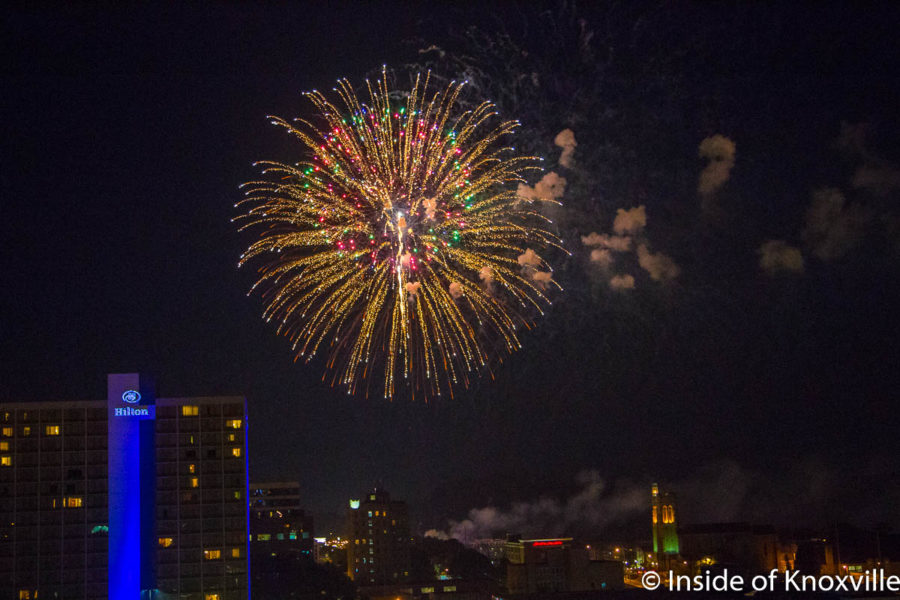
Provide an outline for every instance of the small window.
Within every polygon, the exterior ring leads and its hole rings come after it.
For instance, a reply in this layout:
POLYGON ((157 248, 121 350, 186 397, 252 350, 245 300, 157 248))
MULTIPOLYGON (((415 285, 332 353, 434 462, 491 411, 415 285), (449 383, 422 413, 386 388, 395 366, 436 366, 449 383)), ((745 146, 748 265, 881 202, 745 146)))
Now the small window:
POLYGON ((231 549, 231 557, 234 558, 238 558, 242 555, 240 553, 240 548, 235 547, 231 549))
POLYGON ((242 425, 242 419, 232 419, 225 422, 225 427, 232 429, 240 429, 242 425))
POLYGON ((158 542, 160 547, 167 548, 173 545, 173 538, 169 537, 159 537, 158 542))
POLYGON ((241 492, 239 491, 234 491, 234 498, 236 499, 240 499, 241 497, 241 492))
POLYGON ((7 437, 12 437, 13 435, 13 428, 11 427, 3 427, 2 430, 2 436, 7 437))
POLYGON ((194 474, 196 471, 196 465, 194 464, 189 464, 188 471, 189 469, 189 473, 194 474))
POLYGON ((190 480, 192 489, 193 488, 197 488, 199 485, 199 481, 197 477, 192 477, 190 480))
POLYGON ((209 549, 204 551, 204 558, 207 560, 215 560, 221 558, 221 550, 217 549, 209 549))
POLYGON ((182 416, 199 416, 199 407, 195 405, 182 405, 182 416))
POLYGON ((69 508, 78 508, 83 506, 83 497, 68 497, 63 499, 63 503, 64 507, 69 508))
POLYGON ((220 600, 220 595, 217 593, 208 593, 204 595, 205 600, 220 600))
POLYGON ((30 436, 31 432, 31 427, 29 426, 24 426, 22 429, 22 436, 25 437, 30 436))
POLYGON ((271 534, 258 534, 257 537, 257 541, 270 541, 271 538, 271 534))
POLYGON ((3 455, 5 456, 0 457, 0 466, 8 467, 12 466, 12 457, 8 455, 3 455))
POLYGON ((233 447, 231 452, 233 457, 240 457, 241 455, 241 448, 239 447, 233 447))
POLYGON ((234 442, 236 438, 234 433, 230 433, 229 435, 228 433, 228 441, 230 442, 234 442))
POLYGON ((45 428, 45 434, 49 436, 56 436, 60 435, 60 425, 46 425, 45 428))
MULTIPOLYGON (((32 598, 31 590, 19 590, 19 592, 18 596, 19 600, 31 600, 32 598)), ((36 598, 36 594, 35 592, 35 596, 36 598)))
POLYGON ((9 451, 9 442, 7 441, 4 441, 0 442, 0 451, 9 451))

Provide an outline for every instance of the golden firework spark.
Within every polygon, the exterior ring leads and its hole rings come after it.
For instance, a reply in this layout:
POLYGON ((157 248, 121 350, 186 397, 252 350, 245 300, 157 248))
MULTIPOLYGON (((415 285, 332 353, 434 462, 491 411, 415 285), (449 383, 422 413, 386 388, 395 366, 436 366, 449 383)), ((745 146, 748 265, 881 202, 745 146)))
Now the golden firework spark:
POLYGON ((511 120, 492 127, 488 124, 497 113, 488 101, 467 112, 457 108, 462 83, 433 91, 428 76, 417 77, 409 94, 391 94, 385 73, 375 85, 367 82, 368 103, 360 100, 347 80, 338 81, 336 104, 317 91, 305 94, 315 107, 318 121, 270 119, 300 140, 305 149, 304 160, 293 165, 268 161, 258 162, 268 179, 246 183, 246 212, 236 219, 260 235, 241 257, 240 266, 259 257, 266 259, 254 288, 264 289, 265 319, 278 322, 278 332, 290 338, 298 358, 326 351, 335 381, 347 386, 348 394, 369 386, 377 371, 383 375, 384 397, 393 397, 401 379, 427 397, 469 382, 469 374, 485 367, 497 347, 510 352, 520 347, 516 326, 531 326, 529 314, 541 313, 547 303, 546 286, 555 285, 548 266, 534 250, 560 245, 533 198, 521 198, 513 188, 529 170, 539 170, 534 157, 518 157, 500 142, 519 125, 511 120))

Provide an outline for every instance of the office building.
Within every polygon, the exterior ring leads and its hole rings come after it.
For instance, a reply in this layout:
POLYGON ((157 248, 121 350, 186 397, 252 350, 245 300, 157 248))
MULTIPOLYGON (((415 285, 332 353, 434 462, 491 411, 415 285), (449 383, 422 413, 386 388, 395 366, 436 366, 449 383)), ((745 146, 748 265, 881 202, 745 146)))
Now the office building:
POLYGON ((242 397, 156 398, 152 383, 142 374, 109 375, 107 400, 22 402, 0 405, 0 597, 26 600, 51 598, 129 600, 147 597, 186 600, 245 600, 249 599, 247 504, 246 404, 242 397))
POLYGON ((403 582, 409 578, 411 540, 409 530, 407 506, 405 502, 392 500, 388 492, 376 489, 361 500, 351 500, 348 513, 349 531, 347 549, 348 562, 347 575, 360 586, 371 585, 380 585, 403 582))

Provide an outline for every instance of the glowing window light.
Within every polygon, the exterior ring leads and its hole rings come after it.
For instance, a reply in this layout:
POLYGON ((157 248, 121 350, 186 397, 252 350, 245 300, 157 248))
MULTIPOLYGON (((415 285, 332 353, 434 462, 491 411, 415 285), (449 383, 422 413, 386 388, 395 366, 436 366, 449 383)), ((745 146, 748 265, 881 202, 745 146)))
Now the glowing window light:
POLYGON ((49 436, 56 436, 60 435, 60 425, 47 425, 45 428, 45 434, 49 436))
POLYGON ((199 416, 199 406, 195 405, 182 405, 182 416, 199 416))
POLYGON ((221 559, 221 550, 217 549, 205 549, 204 552, 204 558, 207 560, 214 560, 221 559))

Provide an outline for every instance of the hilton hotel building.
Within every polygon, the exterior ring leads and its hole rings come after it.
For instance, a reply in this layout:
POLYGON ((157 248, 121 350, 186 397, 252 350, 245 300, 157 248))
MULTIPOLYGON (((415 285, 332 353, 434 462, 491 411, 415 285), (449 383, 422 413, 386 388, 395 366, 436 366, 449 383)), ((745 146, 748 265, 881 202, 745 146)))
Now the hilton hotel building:
POLYGON ((0 595, 1 599, 216 600, 249 600, 248 537, 247 417, 244 397, 156 398, 151 381, 140 374, 109 374, 106 401, 55 401, 0 404, 0 595))

